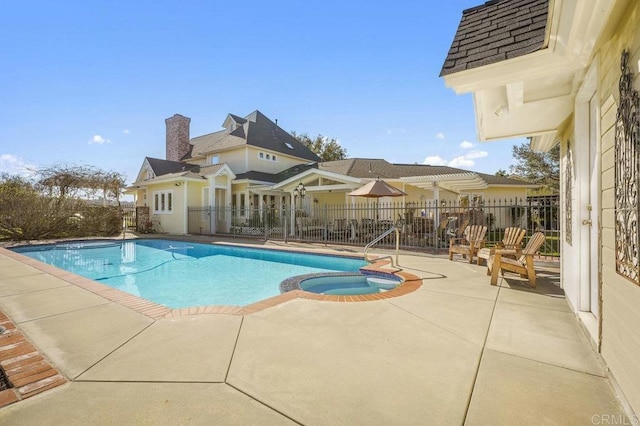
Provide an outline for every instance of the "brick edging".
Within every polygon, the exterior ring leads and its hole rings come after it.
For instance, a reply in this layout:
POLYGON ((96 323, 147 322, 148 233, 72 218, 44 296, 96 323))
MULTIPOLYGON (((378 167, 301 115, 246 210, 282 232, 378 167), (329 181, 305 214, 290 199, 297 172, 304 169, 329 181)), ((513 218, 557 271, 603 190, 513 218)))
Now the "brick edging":
POLYGON ((38 394, 49 389, 59 386, 67 382, 66 378, 47 361, 42 355, 27 339, 24 335, 4 313, 0 312, 0 325, 6 329, 0 336, 0 365, 10 383, 14 387, 0 391, 0 408, 38 394))

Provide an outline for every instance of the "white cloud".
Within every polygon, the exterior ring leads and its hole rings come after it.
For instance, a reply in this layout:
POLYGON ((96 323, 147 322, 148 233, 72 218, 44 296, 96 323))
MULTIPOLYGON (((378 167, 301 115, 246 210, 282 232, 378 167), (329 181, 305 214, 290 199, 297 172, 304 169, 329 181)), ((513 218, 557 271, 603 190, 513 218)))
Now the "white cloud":
POLYGON ((123 134, 130 134, 130 130, 126 129, 123 129, 123 134))
POLYGON ((453 167, 460 167, 467 168, 472 167, 476 164, 475 163, 472 159, 469 159, 464 156, 459 156, 448 162, 448 166, 453 167))
POLYGON ((461 148, 464 149, 470 149, 475 146, 474 145, 474 144, 470 142, 465 140, 460 145, 461 148))
POLYGON ((438 133, 434 136, 438 139, 444 140, 445 138, 445 137, 444 133, 440 132, 438 133))
POLYGON ((438 156, 427 156, 424 161, 423 164, 432 165, 447 165, 448 161, 438 156))
POLYGON ((34 174, 38 167, 29 163, 17 156, 12 154, 0 154, 0 171, 13 175, 29 176, 34 174))
POLYGON ((466 159, 474 159, 483 158, 488 156, 488 152, 484 151, 475 150, 467 153, 465 156, 466 159))
POLYGON ((101 135, 97 134, 95 134, 89 142, 89 144, 102 144, 109 143, 112 142, 108 139, 103 138, 101 135))
POLYGON ((475 166, 475 160, 486 157, 489 155, 487 151, 473 150, 468 152, 464 155, 456 157, 449 161, 439 156, 429 156, 425 158, 423 164, 455 167, 462 168, 471 168, 475 166))

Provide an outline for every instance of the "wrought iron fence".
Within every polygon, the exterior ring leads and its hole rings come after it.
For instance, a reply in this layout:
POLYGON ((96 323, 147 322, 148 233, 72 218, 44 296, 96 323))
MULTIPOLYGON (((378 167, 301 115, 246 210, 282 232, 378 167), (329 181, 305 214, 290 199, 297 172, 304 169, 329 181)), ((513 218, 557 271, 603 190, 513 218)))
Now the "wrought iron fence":
MULTIPOLYGON (((290 240, 363 246, 395 225, 401 229, 401 246, 406 249, 432 250, 437 251, 448 248, 450 239, 461 234, 466 225, 484 225, 488 226, 487 245, 491 246, 502 239, 504 229, 513 226, 525 228, 528 236, 539 230, 546 235, 546 241, 539 255, 554 259, 560 256, 559 231, 559 201, 557 196, 543 196, 524 199, 492 200, 471 204, 451 201, 411 203, 405 204, 376 202, 333 205, 322 205, 293 209, 287 205, 271 205, 260 208, 233 208, 189 207, 188 229, 190 234, 208 235, 213 234, 281 240, 290 240)), ((396 242, 392 236, 382 241, 377 245, 392 247, 396 242)))

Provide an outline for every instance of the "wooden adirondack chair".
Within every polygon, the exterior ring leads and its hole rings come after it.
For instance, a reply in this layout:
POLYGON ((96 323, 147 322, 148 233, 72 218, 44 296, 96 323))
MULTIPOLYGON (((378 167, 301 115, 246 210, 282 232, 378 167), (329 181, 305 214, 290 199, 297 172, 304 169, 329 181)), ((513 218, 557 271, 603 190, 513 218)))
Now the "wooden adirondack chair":
POLYGON ((521 277, 528 278, 530 286, 536 288, 536 276, 534 266, 533 257, 539 250, 545 241, 545 235, 541 232, 537 232, 532 235, 525 247, 522 251, 521 256, 517 259, 512 259, 504 256, 517 254, 516 250, 496 249, 494 254, 489 258, 487 274, 491 276, 491 285, 497 285, 498 273, 501 269, 503 276, 505 271, 509 271, 519 273, 521 277))
POLYGON ((484 246, 487 227, 479 225, 472 225, 467 227, 462 238, 450 238, 449 256, 449 260, 453 260, 453 254, 456 253, 468 256, 469 260, 469 264, 473 262, 473 258, 479 250, 484 246))
POLYGON ((477 256, 477 264, 481 266, 481 260, 489 261, 488 260, 492 254, 493 255, 496 249, 503 249, 516 250, 517 254, 512 257, 517 258, 520 256, 522 249, 521 244, 523 239, 526 234, 526 230, 518 227, 509 227, 505 229, 502 241, 498 242, 494 248, 483 248, 478 251, 477 256))
POLYGON ((471 219, 467 218, 463 220, 458 228, 453 230, 449 233, 447 234, 452 238, 462 238, 464 235, 464 233, 467 228, 471 219))

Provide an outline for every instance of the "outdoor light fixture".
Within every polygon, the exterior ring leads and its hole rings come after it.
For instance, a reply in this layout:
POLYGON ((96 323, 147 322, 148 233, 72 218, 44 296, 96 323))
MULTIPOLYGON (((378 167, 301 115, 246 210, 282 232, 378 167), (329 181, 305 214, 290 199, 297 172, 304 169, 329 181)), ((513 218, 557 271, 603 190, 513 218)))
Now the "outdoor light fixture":
POLYGON ((497 117, 501 117, 503 115, 508 112, 508 106, 503 104, 497 109, 496 110, 494 113, 497 117))
POLYGON ((293 190, 293 194, 296 196, 300 196, 302 199, 304 198, 306 193, 306 189, 302 182, 300 182, 297 187, 293 190))
POLYGON ((443 199, 441 202, 441 207, 445 207, 446 203, 443 199))

